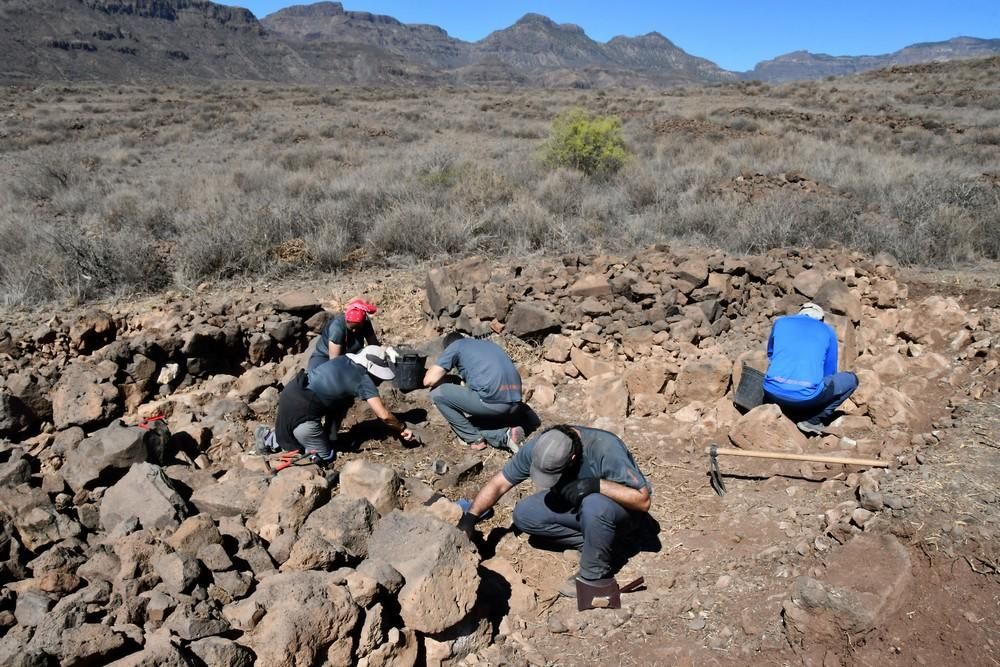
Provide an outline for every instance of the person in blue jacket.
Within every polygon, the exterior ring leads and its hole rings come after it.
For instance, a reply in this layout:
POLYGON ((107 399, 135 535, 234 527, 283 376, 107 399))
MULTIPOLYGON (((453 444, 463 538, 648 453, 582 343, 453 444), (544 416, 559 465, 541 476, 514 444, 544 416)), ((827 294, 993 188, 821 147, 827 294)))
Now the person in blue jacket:
POLYGON ((773 324, 767 346, 769 363, 763 384, 766 398, 780 406, 787 415, 796 421, 799 429, 808 434, 820 434, 835 410, 857 389, 859 381, 854 372, 838 372, 838 342, 833 328, 823 321, 825 313, 819 305, 810 302, 803 305, 797 315, 780 317, 773 324))

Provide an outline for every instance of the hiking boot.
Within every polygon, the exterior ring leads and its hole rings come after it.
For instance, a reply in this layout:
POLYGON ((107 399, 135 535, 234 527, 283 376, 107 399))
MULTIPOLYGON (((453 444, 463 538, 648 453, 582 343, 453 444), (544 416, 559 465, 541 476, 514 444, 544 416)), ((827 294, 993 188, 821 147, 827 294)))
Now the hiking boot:
POLYGON ((810 435, 825 435, 825 430, 822 423, 816 423, 808 421, 799 421, 796 425, 799 430, 804 433, 810 435))
POLYGON ((270 438, 272 431, 265 426, 259 425, 254 429, 255 452, 260 455, 269 455, 277 452, 280 448, 274 445, 268 443, 269 439, 273 444, 273 438, 270 438))
POLYGON ((559 596, 574 599, 577 597, 576 583, 578 578, 578 573, 570 576, 559 586, 558 591, 559 596))
POLYGON ((506 448, 513 454, 517 454, 525 438, 525 429, 519 426, 509 428, 508 432, 506 446, 506 448))

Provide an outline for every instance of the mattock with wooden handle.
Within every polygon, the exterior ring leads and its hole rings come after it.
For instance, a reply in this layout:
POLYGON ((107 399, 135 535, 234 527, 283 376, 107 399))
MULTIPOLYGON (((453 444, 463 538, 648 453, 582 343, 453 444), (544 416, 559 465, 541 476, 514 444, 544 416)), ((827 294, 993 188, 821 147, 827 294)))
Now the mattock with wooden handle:
POLYGON ((816 454, 800 454, 731 448, 720 448, 716 443, 712 443, 704 450, 710 455, 709 468, 710 484, 719 496, 725 495, 726 489, 718 463, 718 455, 745 457, 825 463, 859 466, 864 467, 877 467, 888 468, 890 463, 882 460, 827 456, 816 454))

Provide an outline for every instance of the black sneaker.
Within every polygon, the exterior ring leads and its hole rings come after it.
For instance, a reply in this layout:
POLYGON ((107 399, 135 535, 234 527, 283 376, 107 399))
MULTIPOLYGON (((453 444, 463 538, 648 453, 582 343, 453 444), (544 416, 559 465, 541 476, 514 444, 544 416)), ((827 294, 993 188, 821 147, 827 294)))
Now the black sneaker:
POLYGON ((328 458, 324 458, 315 452, 312 451, 308 453, 310 463, 313 463, 323 470, 333 467, 335 462, 335 456, 331 456, 328 458))
POLYGON ((826 432, 822 423, 815 423, 808 421, 799 421, 796 425, 801 432, 811 435, 825 435, 826 432))

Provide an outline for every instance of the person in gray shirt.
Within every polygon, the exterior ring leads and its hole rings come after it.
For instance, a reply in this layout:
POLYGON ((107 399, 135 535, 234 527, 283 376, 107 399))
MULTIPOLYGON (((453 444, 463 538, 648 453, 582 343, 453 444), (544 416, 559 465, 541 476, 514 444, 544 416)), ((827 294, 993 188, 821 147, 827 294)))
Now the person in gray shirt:
POLYGON ((444 352, 424 375, 423 383, 424 387, 432 387, 431 398, 458 437, 472 449, 481 451, 488 445, 516 453, 526 434, 540 425, 540 419, 522 400, 521 378, 511 359, 502 348, 488 340, 467 338, 455 331, 444 338, 444 352), (455 368, 465 386, 444 382, 448 372, 455 368))
POLYGON ((543 539, 554 547, 581 549, 579 572, 560 587, 560 593, 568 597, 575 597, 577 579, 590 582, 608 577, 612 570, 616 536, 633 528, 642 514, 648 513, 651 503, 652 488, 621 439, 607 431, 580 426, 560 425, 546 430, 523 445, 502 470, 483 486, 458 524, 470 537, 478 520, 510 489, 530 478, 539 492, 518 501, 513 510, 513 525, 521 531, 543 539))

